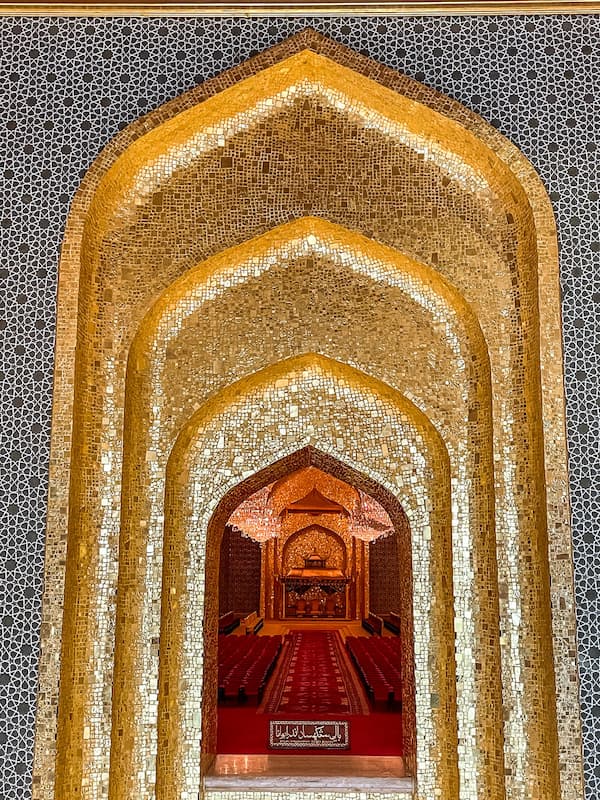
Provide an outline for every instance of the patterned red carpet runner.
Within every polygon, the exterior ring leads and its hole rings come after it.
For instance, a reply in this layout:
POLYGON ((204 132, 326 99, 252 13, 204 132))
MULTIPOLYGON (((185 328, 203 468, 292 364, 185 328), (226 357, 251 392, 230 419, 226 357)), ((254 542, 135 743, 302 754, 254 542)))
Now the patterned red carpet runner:
POLYGON ((347 658, 341 635, 336 631, 294 631, 288 635, 288 643, 284 653, 281 665, 273 679, 263 710, 271 714, 326 714, 347 715, 368 714, 368 706, 358 679, 347 658))

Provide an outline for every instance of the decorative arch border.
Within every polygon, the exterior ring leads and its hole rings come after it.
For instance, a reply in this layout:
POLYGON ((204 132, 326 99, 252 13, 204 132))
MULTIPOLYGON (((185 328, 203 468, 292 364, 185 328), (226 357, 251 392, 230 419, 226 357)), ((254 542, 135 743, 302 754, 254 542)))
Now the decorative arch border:
MULTIPOLYGON (((313 354, 275 364, 224 389, 195 413, 180 434, 169 459, 165 508, 165 535, 159 685, 157 800, 194 797, 203 790, 199 750, 205 754, 205 768, 214 752, 216 724, 216 655, 218 559, 207 554, 218 553, 224 518, 210 522, 222 499, 247 477, 310 445, 366 476, 395 496, 410 521, 414 594, 420 598, 413 603, 415 719, 407 706, 409 721, 416 732, 416 752, 406 754, 415 772, 415 799, 424 800, 438 795, 451 800, 458 798, 458 750, 453 645, 449 460, 443 441, 429 421, 411 402, 384 384, 338 362, 313 354), (257 442, 239 464, 235 442, 243 439, 257 442), (376 430, 389 455, 366 445, 376 430), (218 446, 224 436, 229 447, 218 446), (201 644, 208 633, 206 650, 201 644)), ((407 671, 407 694, 412 683, 407 671)))
MULTIPOLYGON (((455 504, 459 509, 453 520, 457 648, 463 655, 458 679, 460 759, 464 796, 477 792, 487 797, 503 792, 502 696, 499 670, 499 638, 489 633, 498 630, 498 593, 495 560, 493 493, 481 478, 493 474, 489 361, 486 343, 475 313, 454 286, 434 269, 367 237, 321 218, 305 217, 283 224, 260 236, 226 250, 191 268, 162 292, 144 316, 130 347, 127 376, 125 433, 127 442, 122 494, 123 514, 120 543, 127 557, 121 560, 114 680, 115 696, 127 699, 113 702, 112 758, 119 763, 119 786, 137 779, 139 793, 145 780, 143 765, 158 751, 157 733, 150 723, 156 703, 155 693, 147 690, 148 679, 157 669, 156 647, 140 638, 159 606, 151 577, 163 553, 162 508, 166 451, 161 439, 169 410, 160 406, 166 390, 159 373, 166 351, 176 361, 185 359, 185 352, 177 349, 177 337, 188 318, 197 315, 232 289, 267 276, 279 263, 303 256, 324 256, 332 259, 342 276, 356 274, 406 298, 424 310, 448 341, 448 350, 461 366, 465 429, 451 451, 455 504), (137 741, 125 733, 136 717, 147 721, 137 729, 137 741), (146 485, 154 498, 149 512, 142 504, 146 485), (154 410, 147 430, 145 424, 144 408, 154 410), (471 565, 471 552, 476 552, 477 572, 471 565), (140 524, 147 519, 148 523, 140 536, 140 524), (153 557, 145 556, 149 546, 153 557), (469 514, 459 512, 464 505, 469 514)), ((420 406, 448 439, 442 415, 433 418, 423 397, 420 406)), ((323 354, 338 358, 323 341, 323 354)), ((207 334, 199 328, 195 336, 202 341, 207 334)), ((372 313, 375 320, 379 309, 374 304, 372 313)), ((377 371, 360 365, 364 372, 377 371)))
MULTIPOLYGON (((96 189, 105 172, 130 143, 165 120, 220 91, 231 82, 251 74, 293 52, 306 48, 328 55, 355 70, 438 111, 463 126, 488 145, 509 168, 526 192, 538 250, 538 290, 540 313, 541 392, 542 420, 546 444, 544 469, 547 497, 550 564, 552 583, 554 664, 558 694, 562 798, 579 798, 582 792, 579 705, 574 651, 574 610, 564 420, 556 234, 550 201, 534 170, 517 149, 476 115, 456 103, 309 30, 181 96, 130 126, 113 140, 92 167, 74 201, 68 222, 61 260, 57 330, 57 359, 53 413, 48 533, 43 618, 45 632, 41 657, 34 772, 34 799, 49 800, 54 791, 56 712, 62 631, 63 592, 71 589, 64 584, 65 534, 69 506, 68 493, 72 436, 74 369, 80 260, 84 224, 96 189), (570 564, 565 570, 565 556, 570 564)), ((533 774, 548 766, 542 761, 509 760, 507 781, 513 797, 525 797, 533 774)))

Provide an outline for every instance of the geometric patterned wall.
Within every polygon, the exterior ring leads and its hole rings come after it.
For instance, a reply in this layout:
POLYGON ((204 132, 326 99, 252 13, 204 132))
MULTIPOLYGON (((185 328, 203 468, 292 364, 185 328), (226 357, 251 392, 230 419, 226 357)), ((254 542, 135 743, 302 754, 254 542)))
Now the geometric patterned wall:
POLYGON ((221 544, 221 552, 219 572, 219 617, 230 611, 247 614, 253 611, 259 611, 260 605, 261 552, 259 543, 226 525, 221 544))
POLYGON ((0 58, 4 96, 0 105, 0 129, 5 144, 0 185, 4 200, 0 220, 0 333, 3 350, 0 383, 0 798, 26 800, 30 793, 48 466, 57 260, 69 203, 88 166, 119 129, 175 96, 309 25, 330 37, 455 98, 492 123, 533 162, 550 194, 558 221, 565 344, 567 407, 587 800, 600 799, 600 184, 600 50, 600 16, 554 16, 533 17, 231 18, 80 19, 0 18, 0 58))

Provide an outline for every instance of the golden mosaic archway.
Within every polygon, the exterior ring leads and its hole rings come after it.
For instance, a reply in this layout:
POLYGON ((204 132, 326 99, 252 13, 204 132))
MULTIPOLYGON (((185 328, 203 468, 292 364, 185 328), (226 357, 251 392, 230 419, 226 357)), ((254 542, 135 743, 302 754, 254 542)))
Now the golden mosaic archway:
MULTIPOLYGON (((218 560, 209 555, 218 552, 223 526, 208 526, 220 500, 247 476, 261 471, 279 459, 309 445, 333 457, 380 484, 397 499, 407 515, 411 530, 415 659, 416 754, 408 753, 408 762, 416 763, 417 798, 458 797, 458 764, 453 639, 450 476, 447 452, 437 431, 416 407, 391 388, 349 367, 317 355, 307 355, 276 364, 225 389, 206 403, 185 425, 171 453, 167 473, 159 699, 157 798, 196 797, 201 787, 199 750, 210 757, 216 742, 216 650, 218 591, 218 560), (379 443, 376 447, 364 446, 371 438, 379 443), (246 441, 254 441, 254 447, 243 450, 246 441), (202 733, 209 741, 201 744, 202 733)), ((126 776, 118 773, 119 788, 126 776)))
MULTIPOLYGON (((131 126, 113 141, 93 166, 72 206, 61 259, 43 637, 36 741, 34 797, 107 800, 109 772, 128 776, 112 796, 154 799, 159 738, 156 716, 164 506, 168 453, 190 423, 234 384, 291 357, 314 351, 349 365, 409 400, 437 430, 449 455, 457 665, 458 797, 575 800, 582 793, 572 582, 565 448, 556 240, 550 203, 532 167, 508 141, 460 105, 309 31, 188 93, 131 126), (123 700, 136 723, 123 747, 123 700)), ((417 758, 417 786, 426 786, 417 758)), ((376 450, 378 442, 367 437, 363 446, 376 450)), ((247 439, 244 452, 260 443, 247 439)))
POLYGON ((148 687, 149 677, 157 673, 156 647, 150 643, 157 635, 162 554, 164 477, 166 461, 178 430, 198 404, 221 386, 277 360, 315 349, 380 376, 409 395, 445 434, 453 463, 456 504, 470 508, 469 514, 458 513, 453 527, 456 541, 472 540, 479 568, 475 575, 470 567, 471 551, 455 547, 456 611, 462 621, 456 647, 462 652, 474 651, 475 658, 460 671, 459 727, 471 732, 472 749, 462 757, 488 793, 502 783, 502 709, 498 639, 488 633, 498 629, 498 605, 495 573, 493 496, 480 481, 492 471, 490 378, 486 344, 474 315, 459 293, 432 269, 371 240, 318 218, 301 218, 196 265, 164 291, 141 322, 130 350, 127 377, 119 608, 117 612, 117 635, 113 716, 113 755, 118 763, 119 785, 138 780, 132 795, 144 792, 146 766, 157 753, 156 727, 148 724, 142 737, 137 720, 150 719, 157 700, 148 687), (301 315, 287 319, 280 306, 299 307, 303 291, 315 284, 329 301, 303 306, 301 315), (347 328, 361 330, 368 326, 387 337, 378 350, 371 339, 348 339, 347 328), (407 340, 415 343, 399 365, 398 356, 407 340), (494 733, 482 738, 485 722, 494 733), (210 368, 218 358, 220 371, 210 368))

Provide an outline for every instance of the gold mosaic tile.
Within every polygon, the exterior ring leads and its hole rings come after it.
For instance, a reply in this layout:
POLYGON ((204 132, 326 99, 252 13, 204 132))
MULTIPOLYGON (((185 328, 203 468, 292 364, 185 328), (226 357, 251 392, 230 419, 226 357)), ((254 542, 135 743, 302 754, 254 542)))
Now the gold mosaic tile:
MULTIPOLYGON (((175 435, 198 404, 218 388, 255 369, 297 353, 322 351, 376 374, 384 374, 389 384, 402 387, 442 430, 456 432, 447 439, 456 463, 454 474, 469 473, 471 514, 456 521, 456 541, 476 535, 481 526, 493 529, 489 493, 482 489, 474 463, 491 465, 490 428, 491 411, 487 355, 479 327, 461 297, 432 270, 401 257, 394 251, 317 218, 287 224, 258 239, 222 254, 193 269, 172 285, 148 313, 132 346, 128 382, 131 424, 125 420, 127 454, 123 493, 124 515, 121 608, 122 629, 118 632, 115 683, 124 702, 114 710, 118 729, 128 725, 135 731, 130 698, 137 697, 140 718, 157 702, 147 691, 148 674, 156 674, 158 660, 143 632, 147 623, 157 632, 162 551, 164 465, 175 435), (221 337, 236 311, 246 304, 256 309, 248 320, 240 320, 224 349, 221 337), (317 286, 326 297, 336 297, 335 308, 302 300, 303 291, 317 286), (346 332, 350 324, 362 330, 369 326, 383 346, 373 346, 374 339, 348 340, 346 332), (467 435, 476 454, 468 455, 470 444, 457 437, 472 409, 482 406, 467 435), (409 358, 397 358, 407 340, 418 341, 409 358), (279 298, 296 297, 288 319, 279 298), (471 387, 464 363, 480 375, 476 385, 471 387), (140 526, 148 529, 148 539, 138 538, 140 526), (157 375, 151 363, 164 365, 157 375), (349 299, 339 298, 341 284, 349 299), (145 557, 149 541, 153 557, 145 557), (456 403, 459 389, 464 404, 456 403), (138 569, 147 560, 146 572, 138 569), (441 345, 440 328, 446 334, 441 345)), ((469 728, 474 747, 484 754, 490 776, 501 775, 501 690, 497 671, 498 643, 488 636, 489 627, 498 624, 497 596, 489 588, 490 571, 494 570, 493 551, 479 554, 480 572, 473 578, 470 551, 455 547, 456 580, 457 612, 464 623, 457 642, 462 652, 460 683, 465 704, 458 711, 465 737, 469 728), (497 736, 482 742, 477 732, 480 716, 489 721, 495 707, 497 736), (476 674, 475 661, 465 658, 472 648, 483 665, 476 674), (481 710, 473 716, 474 697, 481 710)), ((138 733, 135 747, 130 733, 117 742, 118 762, 126 766, 116 782, 122 786, 130 775, 141 775, 149 753, 156 753, 156 735, 151 727, 146 747, 138 733)), ((481 766, 472 767, 473 774, 485 771, 481 766)), ((134 791, 142 792, 141 780, 134 791)))
POLYGON ((306 355, 276 364, 223 390, 204 405, 183 428, 169 458, 166 482, 164 572, 162 595, 162 614, 157 774, 157 793, 161 798, 194 797, 200 784, 198 752, 201 744, 207 758, 213 753, 216 734, 216 643, 218 606, 218 562, 205 555, 215 551, 231 508, 219 513, 220 501, 250 474, 267 472, 270 483, 269 467, 281 458, 309 445, 369 476, 400 502, 410 522, 414 595, 421 599, 413 604, 414 669, 415 699, 416 759, 419 769, 417 797, 456 796, 458 758, 455 718, 455 688, 452 640, 451 561, 450 473, 447 452, 437 432, 418 409, 397 392, 351 368, 321 356, 306 355), (364 448, 369 439, 380 442, 380 447, 364 448), (380 467, 385 463, 391 468, 385 478, 380 467), (251 441, 252 447, 241 450, 241 441, 251 441), (193 679, 201 670, 205 683, 193 679), (381 454, 385 443, 388 455, 381 454))
POLYGON ((82 797, 88 800, 194 797, 200 785, 198 749, 203 726, 205 764, 214 748, 214 714, 215 558, 218 523, 209 516, 239 483, 248 494, 254 470, 266 467, 312 442, 311 432, 298 430, 301 418, 323 432, 319 448, 342 462, 401 500, 411 522, 415 632, 416 797, 577 799, 582 793, 574 635, 569 529, 555 232, 549 202, 531 167, 511 144, 462 107, 317 35, 303 34, 170 103, 124 131, 95 163, 72 208, 61 261, 43 648, 36 743, 35 800, 82 797), (451 524, 453 553, 430 563, 425 516, 440 513, 432 498, 448 482, 453 503, 436 525, 451 524), (281 361, 310 352, 334 358, 304 362, 297 381, 269 384, 281 361), (454 606, 431 609, 427 587, 442 579, 431 573, 437 563, 447 579, 436 596, 449 598, 448 568, 454 571, 454 606), (167 596, 174 615, 160 618, 163 553, 172 587, 188 604, 167 596), (199 528, 186 525, 183 508, 193 508, 209 539, 193 549, 180 548, 199 528), (442 472, 421 431, 436 429, 450 458, 442 472), (185 503, 165 516, 164 491, 185 503), (426 477, 429 456, 438 467, 439 486, 426 477), (439 646, 428 669, 422 659, 434 640, 439 646), (453 611, 456 636, 456 687, 452 625, 445 612, 453 611), (160 637, 176 647, 159 658, 160 637), (163 528, 176 544, 163 552, 163 528), (407 486, 420 498, 412 512, 407 486), (201 608, 208 613, 205 649, 201 608), (552 560, 552 620, 548 549, 552 560), (179 669, 191 682, 177 683, 179 669), (160 668, 162 695, 155 687, 160 668))

